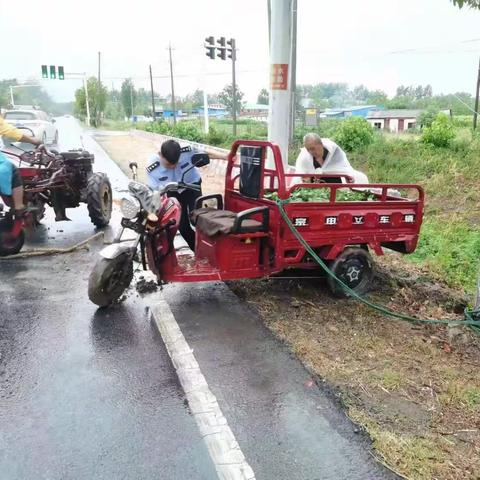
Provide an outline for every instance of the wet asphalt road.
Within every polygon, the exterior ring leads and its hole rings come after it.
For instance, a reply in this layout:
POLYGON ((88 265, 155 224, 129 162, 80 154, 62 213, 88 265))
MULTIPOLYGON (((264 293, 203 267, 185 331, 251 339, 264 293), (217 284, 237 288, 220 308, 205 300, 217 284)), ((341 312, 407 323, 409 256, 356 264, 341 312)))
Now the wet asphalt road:
MULTIPOLYGON (((0 261, 0 480, 40 479, 213 479, 217 477, 161 338, 151 323, 146 308, 149 298, 141 299, 132 289, 122 304, 109 311, 98 311, 88 300, 86 293, 87 278, 102 241, 96 241, 89 251, 78 251, 69 255, 0 261)), ((373 479, 396 478, 375 464, 368 452, 369 445, 323 391, 316 385, 301 364, 267 332, 253 313, 221 283, 167 286, 163 292, 237 440, 258 479, 373 479)), ((74 222, 53 223, 50 214, 40 229, 30 238, 26 248, 71 245, 95 233, 83 206, 66 212, 74 222)), ((107 172, 119 197, 127 184, 125 177, 92 140, 84 136, 85 148, 96 153, 96 170, 107 172)), ((59 126, 63 147, 77 147, 80 130, 73 119, 60 119, 59 126)))

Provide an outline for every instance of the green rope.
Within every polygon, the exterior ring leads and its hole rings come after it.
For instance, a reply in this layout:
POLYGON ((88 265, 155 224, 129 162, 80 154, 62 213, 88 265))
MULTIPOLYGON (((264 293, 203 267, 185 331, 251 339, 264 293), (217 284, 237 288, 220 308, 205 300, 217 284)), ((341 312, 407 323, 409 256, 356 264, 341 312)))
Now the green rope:
POLYGON ((480 334, 480 310, 473 310, 465 309, 465 320, 429 319, 423 319, 400 313, 395 312, 381 305, 376 304, 360 296, 333 273, 324 262, 309 245, 294 226, 287 214, 283 205, 289 203, 289 200, 277 200, 277 204, 281 215, 283 219, 291 231, 300 243, 311 256, 329 276, 333 278, 347 293, 359 301, 373 309, 385 315, 395 318, 411 322, 417 322, 434 324, 467 325, 474 329, 480 334))

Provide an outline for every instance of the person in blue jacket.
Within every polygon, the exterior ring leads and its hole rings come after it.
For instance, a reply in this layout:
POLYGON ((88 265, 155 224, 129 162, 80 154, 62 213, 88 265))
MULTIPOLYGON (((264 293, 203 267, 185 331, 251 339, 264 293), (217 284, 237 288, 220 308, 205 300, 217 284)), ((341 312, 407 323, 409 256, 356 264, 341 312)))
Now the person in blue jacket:
MULTIPOLYGON (((162 143, 160 151, 149 159, 146 167, 149 186, 153 189, 157 190, 170 182, 177 182, 181 181, 185 170, 189 169, 192 165, 191 159, 193 154, 198 153, 189 146, 181 148, 178 142, 174 140, 169 140, 162 143)), ((195 233, 190 223, 190 213, 194 210, 196 199, 201 196, 201 176, 199 171, 196 167, 192 167, 185 175, 182 182, 196 185, 200 188, 196 190, 184 188, 174 192, 168 192, 168 197, 176 197, 179 201, 182 207, 182 211, 179 229, 182 236, 185 240, 192 251, 195 251, 195 233)))

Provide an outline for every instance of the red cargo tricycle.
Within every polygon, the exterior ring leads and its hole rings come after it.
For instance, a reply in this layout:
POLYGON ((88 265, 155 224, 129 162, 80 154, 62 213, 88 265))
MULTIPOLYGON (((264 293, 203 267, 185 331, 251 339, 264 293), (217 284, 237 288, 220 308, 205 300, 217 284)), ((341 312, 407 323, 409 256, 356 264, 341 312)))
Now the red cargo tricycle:
MULTIPOLYGON (((181 207, 176 199, 167 196, 168 192, 186 188, 199 189, 198 185, 190 185, 182 182, 166 184, 163 189, 154 192, 146 186, 134 181, 128 186, 132 197, 121 200, 122 228, 114 243, 103 249, 89 279, 89 299, 99 306, 107 306, 119 298, 133 278, 133 261, 139 251, 141 262, 155 274, 159 282, 192 282, 266 277, 276 275, 288 269, 314 269, 319 267, 287 226, 280 213, 277 200, 291 200, 283 206, 293 225, 314 251, 344 283, 361 295, 367 290, 373 275, 373 266, 369 250, 382 256, 384 247, 407 254, 415 250, 422 221, 424 202, 424 190, 418 185, 355 184, 346 176, 308 175, 320 183, 303 183, 298 174, 286 174, 278 146, 269 142, 239 140, 233 144, 228 158, 224 192, 200 197, 190 219, 196 230, 196 246, 193 255, 176 251, 174 242, 181 214, 181 207), (121 240, 125 229, 136 231, 136 238, 127 245, 121 240)), ((195 154, 192 159, 194 166, 208 165, 208 154, 195 154)), ((332 278, 329 283, 334 293, 341 295, 343 291, 332 278)), ((130 164, 136 178, 136 164, 130 164)))

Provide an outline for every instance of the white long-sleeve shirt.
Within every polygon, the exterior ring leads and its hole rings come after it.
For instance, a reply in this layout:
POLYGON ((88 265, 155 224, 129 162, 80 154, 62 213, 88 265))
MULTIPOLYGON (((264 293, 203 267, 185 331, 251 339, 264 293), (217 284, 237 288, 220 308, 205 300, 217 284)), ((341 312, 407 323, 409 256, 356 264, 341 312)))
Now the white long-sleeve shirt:
MULTIPOLYGON (((315 168, 314 159, 312 155, 303 147, 300 152, 296 160, 295 173, 304 174, 339 174, 348 175, 354 178, 355 183, 368 183, 368 177, 363 173, 355 170, 349 162, 345 153, 336 143, 331 140, 326 138, 322 138, 322 143, 326 151, 328 152, 321 167, 315 168)), ((317 159, 320 165, 320 159, 317 159)), ((301 182, 301 178, 297 181, 301 182)))

